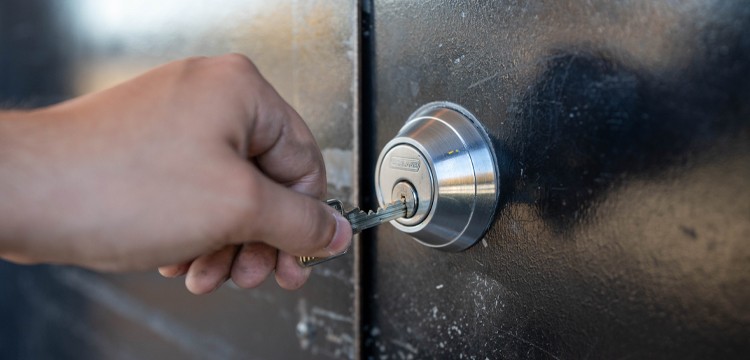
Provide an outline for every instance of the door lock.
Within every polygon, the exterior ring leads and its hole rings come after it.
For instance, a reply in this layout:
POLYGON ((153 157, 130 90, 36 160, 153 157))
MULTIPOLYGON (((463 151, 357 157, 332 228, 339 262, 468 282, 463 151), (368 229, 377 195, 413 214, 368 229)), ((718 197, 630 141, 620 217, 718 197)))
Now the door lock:
POLYGON ((381 207, 400 199, 407 203, 407 215, 390 222, 398 229, 410 234, 423 245, 449 251, 461 251, 476 243, 490 227, 497 206, 500 186, 497 161, 490 139, 483 127, 469 111, 455 104, 447 102, 434 102, 421 107, 409 117, 394 139, 387 143, 377 161, 375 179, 377 197, 381 207))

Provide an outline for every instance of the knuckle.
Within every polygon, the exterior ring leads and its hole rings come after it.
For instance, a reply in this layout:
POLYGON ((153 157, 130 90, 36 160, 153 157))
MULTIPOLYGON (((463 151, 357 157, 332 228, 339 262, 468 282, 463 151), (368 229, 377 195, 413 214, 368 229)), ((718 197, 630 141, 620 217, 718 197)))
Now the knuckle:
POLYGON ((209 58, 205 56, 191 56, 186 58, 181 62, 183 63, 190 66, 199 64, 207 61, 209 58))
POLYGON ((235 53, 211 58, 210 75, 214 80, 222 84, 222 88, 226 90, 229 98, 238 99, 253 99, 258 91, 257 85, 261 83, 262 77, 257 68, 251 60, 244 55, 235 53))
POLYGON ((185 58, 174 63, 175 66, 181 69, 180 74, 187 76, 193 76, 200 78, 207 76, 213 78, 226 84, 233 84, 237 85, 247 83, 248 78, 252 78, 259 75, 259 71, 252 61, 247 56, 240 54, 234 53, 213 57, 197 56, 185 58))
POLYGON ((246 56, 238 53, 232 53, 216 58, 218 66, 230 73, 236 76, 239 75, 245 76, 258 74, 258 70, 254 63, 246 56))
POLYGON ((201 68, 208 60, 208 58, 204 56, 193 56, 177 61, 173 63, 179 70, 179 74, 183 76, 190 76, 194 74, 196 70, 201 68))

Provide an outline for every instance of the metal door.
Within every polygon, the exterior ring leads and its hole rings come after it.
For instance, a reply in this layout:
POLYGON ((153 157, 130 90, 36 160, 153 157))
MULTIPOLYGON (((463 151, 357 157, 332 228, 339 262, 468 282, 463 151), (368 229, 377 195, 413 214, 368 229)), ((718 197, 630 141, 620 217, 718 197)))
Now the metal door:
MULTIPOLYGON (((371 359, 440 358, 465 359, 530 358, 738 358, 748 355, 750 334, 750 190, 750 9, 745 1, 465 1, 375 1, 365 9, 373 21, 371 42, 365 43, 369 56, 371 103, 363 103, 375 138, 369 148, 376 155, 417 107, 433 101, 450 101, 466 107, 485 125, 495 144, 501 168, 501 203, 490 231, 476 246, 462 253, 446 253, 426 248, 389 226, 379 227, 364 252, 365 313, 364 352, 371 359)), ((368 157, 366 169, 373 169, 373 157, 368 157)))

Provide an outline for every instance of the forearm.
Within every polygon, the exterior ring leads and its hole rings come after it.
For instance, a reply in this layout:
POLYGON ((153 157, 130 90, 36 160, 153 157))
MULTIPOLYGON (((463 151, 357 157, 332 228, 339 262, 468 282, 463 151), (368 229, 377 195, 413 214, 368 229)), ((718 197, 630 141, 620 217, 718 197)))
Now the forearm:
POLYGON ((81 162, 89 157, 84 155, 88 149, 81 147, 87 134, 80 124, 79 117, 74 111, 65 111, 59 105, 39 110, 0 112, 0 200, 0 257, 18 262, 76 263, 78 259, 85 259, 89 248, 86 237, 81 237, 80 229, 85 221, 96 222, 83 212, 77 199, 89 200, 98 196, 81 162), (85 192, 94 193, 87 197, 80 196, 85 192))
POLYGON ((42 202, 42 199, 34 199, 39 195, 34 193, 34 183, 32 179, 38 170, 33 166, 37 161, 38 155, 34 145, 37 135, 33 128, 38 127, 38 122, 34 120, 33 112, 17 111, 5 111, 0 113, 0 199, 0 254, 13 254, 13 257, 19 257, 25 247, 31 220, 29 216, 33 216, 33 202, 42 202))

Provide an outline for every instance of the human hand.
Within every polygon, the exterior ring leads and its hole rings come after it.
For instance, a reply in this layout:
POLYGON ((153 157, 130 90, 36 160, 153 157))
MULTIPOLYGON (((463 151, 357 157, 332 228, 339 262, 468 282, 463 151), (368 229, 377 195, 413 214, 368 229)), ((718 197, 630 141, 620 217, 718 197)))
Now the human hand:
POLYGON ((0 192, 5 200, 0 203, 0 256, 13 261, 72 264, 109 272, 159 267, 162 275, 170 277, 186 274, 186 287, 193 293, 209 293, 230 277, 240 287, 257 287, 275 268, 275 278, 282 288, 293 289, 303 285, 310 273, 297 265, 295 255, 327 256, 344 251, 349 246, 352 234, 347 220, 319 200, 327 190, 322 156, 310 132, 298 114, 274 91, 248 59, 238 54, 219 57, 189 59, 170 63, 115 87, 44 109, 0 117, 0 192))

